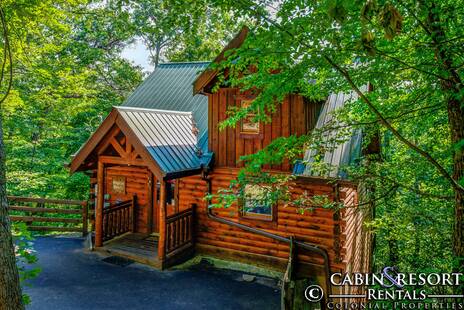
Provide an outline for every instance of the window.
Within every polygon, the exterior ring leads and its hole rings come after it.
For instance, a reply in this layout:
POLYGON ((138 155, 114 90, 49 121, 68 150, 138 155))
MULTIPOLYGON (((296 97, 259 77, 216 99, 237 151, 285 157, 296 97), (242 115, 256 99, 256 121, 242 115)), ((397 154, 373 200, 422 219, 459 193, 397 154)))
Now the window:
POLYGON ((272 201, 268 197, 268 192, 267 188, 262 186, 256 185, 245 185, 243 192, 242 213, 242 217, 249 218, 271 221, 274 219, 274 207, 272 201))
MULTIPOLYGON (((242 119, 241 124, 241 133, 248 134, 259 134, 260 132, 260 126, 259 122, 257 122, 253 121, 253 119, 256 115, 253 113, 248 113, 244 119, 242 119)), ((242 108, 246 108, 250 106, 253 100, 247 99, 243 99, 245 100, 241 100, 241 106, 242 108)))

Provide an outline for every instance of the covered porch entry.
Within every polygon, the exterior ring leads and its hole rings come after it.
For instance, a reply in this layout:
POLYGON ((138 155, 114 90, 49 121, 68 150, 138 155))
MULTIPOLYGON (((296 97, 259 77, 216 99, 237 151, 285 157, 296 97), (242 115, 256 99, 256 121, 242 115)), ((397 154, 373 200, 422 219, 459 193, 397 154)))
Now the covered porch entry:
POLYGON ((89 171, 91 176, 91 201, 95 209, 94 229, 95 233, 95 246, 97 250, 124 257, 160 268, 165 268, 187 258, 193 253, 194 245, 193 227, 194 221, 194 209, 179 210, 177 179, 181 177, 200 173, 203 165, 202 159, 196 148, 197 141, 191 113, 117 107, 110 114, 97 130, 75 155, 70 165, 71 172, 80 171, 89 171))

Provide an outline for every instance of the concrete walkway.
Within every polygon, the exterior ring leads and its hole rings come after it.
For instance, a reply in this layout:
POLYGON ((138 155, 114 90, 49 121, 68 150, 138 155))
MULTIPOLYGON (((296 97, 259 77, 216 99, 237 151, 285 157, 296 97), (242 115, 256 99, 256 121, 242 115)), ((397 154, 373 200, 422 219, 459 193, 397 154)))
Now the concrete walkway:
POLYGON ((83 251, 83 240, 78 238, 57 238, 45 237, 36 239, 34 248, 38 252, 39 266, 43 269, 39 276, 31 281, 32 287, 25 286, 24 290, 31 298, 32 302, 27 309, 59 310, 64 309, 122 309, 126 310, 139 309, 190 309, 212 309, 219 310, 232 309, 236 310, 241 309, 266 310, 279 309, 280 292, 275 285, 275 281, 243 282, 241 273, 210 268, 197 267, 191 270, 159 271, 134 263, 124 267, 100 261, 103 257, 91 252, 83 251))

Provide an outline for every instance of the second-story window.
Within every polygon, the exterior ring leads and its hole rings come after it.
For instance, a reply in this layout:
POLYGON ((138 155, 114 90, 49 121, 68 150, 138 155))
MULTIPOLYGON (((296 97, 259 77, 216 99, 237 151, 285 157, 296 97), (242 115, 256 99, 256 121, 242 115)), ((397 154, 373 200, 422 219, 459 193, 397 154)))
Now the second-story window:
MULTIPOLYGON (((241 133, 248 134, 259 134, 260 132, 260 126, 259 122, 254 121, 254 117, 257 115, 254 113, 248 113, 245 118, 242 119, 241 124, 241 133)), ((243 99, 245 100, 241 100, 241 106, 242 108, 246 108, 250 106, 253 100, 249 99, 243 99)))

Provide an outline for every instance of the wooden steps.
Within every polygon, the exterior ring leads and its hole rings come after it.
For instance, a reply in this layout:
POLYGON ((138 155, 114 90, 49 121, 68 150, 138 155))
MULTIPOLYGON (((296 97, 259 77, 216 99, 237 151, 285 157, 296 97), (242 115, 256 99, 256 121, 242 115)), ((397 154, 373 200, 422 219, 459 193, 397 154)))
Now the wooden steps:
POLYGON ((104 243, 103 247, 96 248, 99 251, 105 253, 130 259, 140 263, 146 264, 157 268, 161 268, 161 265, 158 259, 158 237, 153 235, 137 233, 128 233, 104 243))

